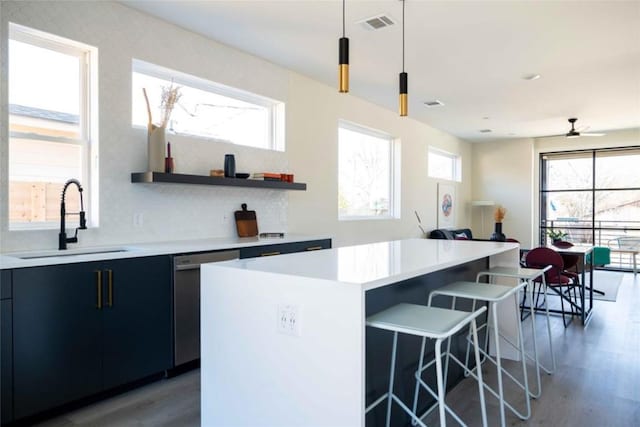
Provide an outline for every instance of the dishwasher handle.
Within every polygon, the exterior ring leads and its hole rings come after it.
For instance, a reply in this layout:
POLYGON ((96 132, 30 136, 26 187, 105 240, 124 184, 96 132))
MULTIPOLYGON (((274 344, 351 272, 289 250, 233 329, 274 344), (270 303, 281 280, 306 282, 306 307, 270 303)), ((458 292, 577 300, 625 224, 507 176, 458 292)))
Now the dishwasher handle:
POLYGON ((174 267, 176 271, 195 270, 199 269, 201 264, 212 262, 216 262, 232 260, 239 258, 239 250, 233 250, 231 251, 222 251, 176 256, 174 259, 174 267))
POLYGON ((200 268, 200 264, 183 264, 181 265, 176 265, 175 271, 179 271, 192 270, 196 270, 200 268))

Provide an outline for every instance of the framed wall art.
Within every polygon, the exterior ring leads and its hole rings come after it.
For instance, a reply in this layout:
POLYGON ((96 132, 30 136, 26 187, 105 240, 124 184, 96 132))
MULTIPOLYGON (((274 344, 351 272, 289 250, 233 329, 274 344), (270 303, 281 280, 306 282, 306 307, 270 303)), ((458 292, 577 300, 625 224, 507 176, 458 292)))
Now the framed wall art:
POLYGON ((438 199, 437 204, 438 213, 437 216, 437 228, 455 228, 455 219, 457 207, 455 195, 455 186, 447 183, 438 183, 437 194, 438 199))

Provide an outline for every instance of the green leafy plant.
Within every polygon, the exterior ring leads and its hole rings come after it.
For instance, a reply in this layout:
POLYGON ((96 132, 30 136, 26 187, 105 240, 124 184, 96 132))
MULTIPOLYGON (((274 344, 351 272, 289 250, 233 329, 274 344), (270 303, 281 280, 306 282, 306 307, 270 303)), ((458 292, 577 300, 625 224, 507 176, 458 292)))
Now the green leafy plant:
POLYGON ((547 234, 553 241, 560 240, 567 236, 567 233, 563 231, 559 230, 549 229, 551 230, 547 230, 547 234))

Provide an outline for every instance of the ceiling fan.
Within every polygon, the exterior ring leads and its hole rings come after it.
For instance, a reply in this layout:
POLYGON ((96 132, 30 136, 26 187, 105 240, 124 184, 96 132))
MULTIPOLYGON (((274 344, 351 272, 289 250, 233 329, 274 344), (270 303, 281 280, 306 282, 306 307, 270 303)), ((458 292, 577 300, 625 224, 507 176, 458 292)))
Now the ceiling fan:
POLYGON ((575 118, 569 118, 568 120, 571 125, 571 130, 566 134, 564 135, 568 138, 577 138, 581 136, 603 136, 606 134, 602 133, 592 133, 580 132, 575 129, 575 122, 579 119, 575 118))

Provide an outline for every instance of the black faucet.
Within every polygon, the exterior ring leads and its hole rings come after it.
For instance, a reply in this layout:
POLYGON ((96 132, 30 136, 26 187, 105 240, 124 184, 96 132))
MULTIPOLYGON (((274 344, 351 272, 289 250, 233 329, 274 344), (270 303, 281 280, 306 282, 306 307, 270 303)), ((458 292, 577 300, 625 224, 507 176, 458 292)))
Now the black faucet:
POLYGON ((77 234, 79 229, 83 230, 87 229, 86 224, 85 212, 83 205, 83 196, 82 198, 83 189, 79 181, 75 179, 70 179, 64 185, 61 196, 60 215, 59 249, 60 250, 67 249, 67 243, 77 243, 78 241, 77 234), (80 196, 79 226, 75 231, 74 237, 70 238, 66 237, 65 219, 66 215, 65 200, 66 190, 70 184, 75 184, 78 188, 80 196))

